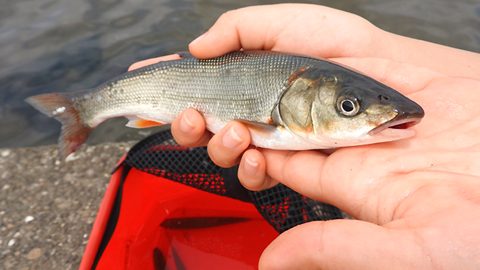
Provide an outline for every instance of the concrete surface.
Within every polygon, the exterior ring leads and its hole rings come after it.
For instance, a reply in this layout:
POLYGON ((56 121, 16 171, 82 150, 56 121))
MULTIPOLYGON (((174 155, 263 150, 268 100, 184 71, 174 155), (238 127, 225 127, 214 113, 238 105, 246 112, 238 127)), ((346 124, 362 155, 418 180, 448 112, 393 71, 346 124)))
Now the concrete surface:
POLYGON ((113 144, 104 144, 83 148, 72 157, 63 162, 58 161, 56 146, 45 146, 28 148, 8 149, 0 149, 0 269, 77 269, 79 265, 94 220, 111 172, 119 158, 134 143, 117 143, 113 144))

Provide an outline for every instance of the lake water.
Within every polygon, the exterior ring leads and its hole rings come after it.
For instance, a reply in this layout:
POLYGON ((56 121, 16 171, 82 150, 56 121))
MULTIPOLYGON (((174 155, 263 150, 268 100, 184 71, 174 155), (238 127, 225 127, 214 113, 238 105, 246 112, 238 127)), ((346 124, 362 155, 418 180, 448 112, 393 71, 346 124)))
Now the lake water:
MULTIPOLYGON (((189 42, 209 27, 221 13, 238 7, 259 4, 280 3, 276 1, 241 1, 199 0, 195 1, 175 0, 22 0, 16 1, 0 0, 0 148, 56 143, 60 128, 59 123, 40 114, 23 101, 32 94, 56 91, 70 91, 90 88, 125 71, 130 64, 138 60, 184 50, 189 42)), ((395 1, 391 0, 337 0, 333 1, 303 1, 321 4, 359 14, 384 29, 400 34, 473 51, 480 51, 480 1, 422 0, 395 1)), ((123 128, 123 120, 113 120, 103 125, 94 132, 90 142, 115 141, 140 138, 149 132, 123 128)))

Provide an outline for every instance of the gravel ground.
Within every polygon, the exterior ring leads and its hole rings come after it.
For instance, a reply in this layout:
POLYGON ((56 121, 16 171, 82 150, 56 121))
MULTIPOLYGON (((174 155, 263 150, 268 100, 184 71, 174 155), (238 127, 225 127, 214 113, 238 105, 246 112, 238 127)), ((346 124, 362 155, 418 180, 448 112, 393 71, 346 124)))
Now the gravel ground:
POLYGON ((77 269, 79 265, 93 223, 101 200, 105 191, 111 171, 119 158, 133 143, 116 143, 90 146, 80 150, 77 154, 63 162, 58 161, 56 146, 48 146, 12 149, 0 149, 0 269, 77 269))

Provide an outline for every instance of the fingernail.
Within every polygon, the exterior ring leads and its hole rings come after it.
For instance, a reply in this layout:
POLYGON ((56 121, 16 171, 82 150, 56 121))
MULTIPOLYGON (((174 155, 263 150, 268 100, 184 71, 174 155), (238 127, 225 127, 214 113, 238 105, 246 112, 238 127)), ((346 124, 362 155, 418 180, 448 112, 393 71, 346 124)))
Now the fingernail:
POLYGON ((254 176, 256 173, 258 169, 259 164, 258 161, 252 159, 248 157, 245 157, 244 170, 247 175, 254 176))
POLYGON ((199 42, 207 36, 208 32, 208 31, 204 33, 192 41, 191 41, 189 45, 194 45, 194 44, 199 42))
POLYGON ((194 129, 194 125, 190 118, 188 117, 188 113, 182 113, 180 121, 180 130, 183 132, 188 133, 194 129))
POLYGON ((228 148, 235 148, 241 144, 242 143, 242 139, 241 138, 236 131, 234 127, 231 127, 225 134, 222 139, 223 143, 224 146, 228 148))

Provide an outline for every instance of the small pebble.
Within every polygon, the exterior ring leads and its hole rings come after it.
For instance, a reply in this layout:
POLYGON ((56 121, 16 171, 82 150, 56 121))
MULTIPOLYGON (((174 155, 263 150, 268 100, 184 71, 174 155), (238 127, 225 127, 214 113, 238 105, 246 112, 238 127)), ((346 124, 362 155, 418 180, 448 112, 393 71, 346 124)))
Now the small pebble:
POLYGON ((14 239, 13 239, 9 240, 10 241, 6 244, 10 247, 13 246, 16 242, 16 240, 14 239))
POLYGON ((149 131, 139 131, 138 134, 142 136, 147 136, 151 134, 153 132, 149 131))
POLYGON ((83 238, 87 238, 88 236, 88 234, 84 234, 83 237, 83 238))
POLYGON ((39 248, 33 248, 26 256, 27 259, 30 260, 35 260, 41 257, 42 253, 43 253, 41 249, 39 248))
POLYGON ((25 217, 25 221, 24 219, 25 223, 28 223, 34 220, 34 217, 32 216, 29 216, 25 217))
POLYGON ((2 157, 6 157, 10 155, 11 151, 7 149, 8 150, 3 150, 0 154, 2 157))
POLYGON ((95 175, 95 171, 93 169, 89 169, 86 171, 86 175, 89 177, 93 177, 95 175))
POLYGON ((6 190, 10 188, 10 185, 9 184, 5 184, 2 188, 2 190, 6 190))
POLYGON ((12 174, 8 171, 4 171, 1 176, 2 179, 6 179, 10 177, 11 175, 12 174))

